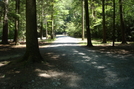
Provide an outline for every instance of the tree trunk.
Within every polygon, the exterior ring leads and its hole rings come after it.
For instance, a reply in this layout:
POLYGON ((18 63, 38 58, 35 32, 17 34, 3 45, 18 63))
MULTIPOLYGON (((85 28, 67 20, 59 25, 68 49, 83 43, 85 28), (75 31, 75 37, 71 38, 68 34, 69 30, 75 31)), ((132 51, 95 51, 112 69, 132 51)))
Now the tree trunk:
POLYGON ((115 44, 115 0, 113 0, 113 45, 112 45, 114 48, 115 44))
POLYGON ((46 39, 48 39, 48 32, 47 28, 48 22, 46 22, 46 39))
POLYGON ((40 33, 40 38, 42 41, 43 35, 43 22, 41 20, 41 24, 40 33))
POLYGON ((105 0, 102 0, 102 6, 103 18, 103 39, 102 43, 106 43, 106 33, 105 20, 105 0))
POLYGON ((40 38, 42 41, 43 35, 43 0, 41 0, 41 12, 40 10, 41 14, 41 18, 40 16, 41 25, 40 34, 40 38))
MULTIPOLYGON (((54 10, 53 7, 54 9, 53 3, 52 5, 52 9, 51 18, 52 22, 51 35, 51 39, 54 39, 55 38, 54 33, 54 14, 53 16, 54 12, 53 14, 54 10)), ((53 1, 54 3, 54 0, 53 1)))
POLYGON ((52 24, 51 33, 51 39, 54 39, 54 21, 53 12, 51 16, 52 23, 50 24, 52 24))
MULTIPOLYGON (((0 13, 0 23, 1 25, 1 21, 3 14, 4 13, 0 13)), ((3 12, 3 8, 1 7, 0 6, 0 11, 3 12)))
POLYGON ((88 4, 88 0, 85 0, 85 8, 86 20, 86 25, 87 37, 87 45, 88 47, 92 47, 93 46, 91 40, 91 36, 89 23, 89 17, 88 4))
POLYGON ((122 34, 122 44, 126 44, 127 42, 126 41, 125 28, 124 24, 123 13, 122 0, 119 0, 119 5, 120 17, 121 28, 122 34))
POLYGON ((8 44, 8 15, 7 17, 8 11, 8 0, 4 0, 4 4, 5 2, 4 7, 4 14, 3 27, 3 33, 2 40, 2 44, 8 44))
MULTIPOLYGON (((14 40, 15 44, 19 43, 18 42, 18 36, 19 24, 19 18, 16 18, 15 21, 15 27, 14 40)), ((16 0, 16 14, 20 14, 19 10, 20 8, 20 0, 16 0)))
POLYGON ((84 23, 85 21, 84 18, 85 20, 84 16, 85 18, 84 11, 84 0, 82 0, 82 40, 86 39, 85 38, 85 28, 84 23))
POLYGON ((38 44, 37 33, 37 25, 36 10, 36 0, 26 0, 26 50, 25 54, 23 58, 23 61, 30 62, 39 62, 43 61, 43 59, 40 53, 38 44))

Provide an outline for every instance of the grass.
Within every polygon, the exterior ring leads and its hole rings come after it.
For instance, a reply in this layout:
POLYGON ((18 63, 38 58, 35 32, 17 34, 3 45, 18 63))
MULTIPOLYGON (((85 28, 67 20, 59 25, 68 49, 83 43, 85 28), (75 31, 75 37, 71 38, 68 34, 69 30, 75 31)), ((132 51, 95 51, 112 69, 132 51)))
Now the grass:
MULTIPOLYGON (((93 39, 92 42, 92 44, 96 46, 101 45, 112 45, 112 41, 107 41, 107 43, 102 43, 102 40, 100 39, 93 39)), ((85 40, 80 42, 81 45, 87 45, 87 43, 86 38, 85 40)), ((115 44, 121 44, 121 42, 115 42, 115 44)))
MULTIPOLYGON (((107 41, 107 43, 102 43, 102 41, 100 40, 92 40, 92 44, 96 46, 99 45, 112 45, 112 41, 107 41)), ((87 42, 83 41, 79 43, 82 45, 87 45, 87 42)), ((134 42, 126 42, 129 44, 133 46, 134 46, 134 42)), ((121 42, 115 42, 116 46, 117 45, 121 44, 121 42)))
POLYGON ((49 39, 41 40, 41 42, 46 42, 50 43, 54 41, 56 38, 54 39, 49 39))

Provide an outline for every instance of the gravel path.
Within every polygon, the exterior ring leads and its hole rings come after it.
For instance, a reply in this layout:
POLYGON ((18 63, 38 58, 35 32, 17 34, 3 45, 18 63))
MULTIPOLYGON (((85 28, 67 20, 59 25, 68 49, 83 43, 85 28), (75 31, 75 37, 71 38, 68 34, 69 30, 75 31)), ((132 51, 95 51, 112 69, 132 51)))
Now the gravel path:
POLYGON ((128 55, 126 55, 112 54, 108 52, 106 53, 102 52, 98 52, 94 50, 89 49, 91 48, 81 47, 82 46, 78 45, 78 41, 77 39, 66 36, 58 36, 56 40, 56 41, 46 48, 40 49, 46 51, 46 56, 50 58, 51 64, 50 66, 53 66, 53 69, 50 70, 45 74, 40 75, 46 78, 50 78, 52 80, 47 81, 47 83, 45 83, 45 86, 41 86, 40 88, 37 89, 134 89, 134 57, 132 54, 128 55))

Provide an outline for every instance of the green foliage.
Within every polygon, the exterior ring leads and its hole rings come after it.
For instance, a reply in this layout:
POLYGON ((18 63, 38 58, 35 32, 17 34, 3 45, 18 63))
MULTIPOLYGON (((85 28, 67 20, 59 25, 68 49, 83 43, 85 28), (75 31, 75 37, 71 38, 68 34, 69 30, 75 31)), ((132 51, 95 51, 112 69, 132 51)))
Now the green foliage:
POLYGON ((18 14, 10 12, 9 14, 8 12, 8 15, 9 19, 19 19, 21 17, 20 14, 18 14))
MULTIPOLYGON (((54 23, 54 30, 58 32, 64 32, 66 31, 70 36, 81 37, 82 33, 82 1, 80 0, 36 0, 37 8, 37 16, 38 32, 40 32, 41 24, 42 21, 43 23, 43 32, 45 32, 47 26, 48 34, 50 35, 51 33, 52 21, 52 17, 53 15, 54 23), (45 24, 48 23, 47 25, 45 24)), ((25 14, 25 0, 22 0, 20 3, 20 14, 16 14, 15 11, 15 0, 10 0, 9 3, 9 11, 8 15, 9 23, 9 38, 13 38, 14 34, 15 25, 15 19, 19 19, 20 20, 19 33, 19 38, 24 38, 25 36, 26 19, 25 14)), ((89 9, 90 23, 91 33, 93 38, 102 38, 102 1, 100 0, 89 0, 89 9)), ((126 34, 126 38, 129 40, 134 40, 134 17, 133 19, 134 11, 134 0, 123 0, 123 13, 125 24, 126 34)), ((106 23, 107 39, 111 40, 112 39, 113 25, 113 19, 112 21, 113 15, 113 4, 112 0, 106 0, 105 6, 106 16, 106 23)), ((114 0, 116 1, 116 19, 115 23, 116 27, 116 39, 121 39, 120 19, 119 14, 119 5, 118 0, 114 0)), ((1 19, 0 26, 0 38, 2 35, 2 29, 3 25, 2 20, 3 19, 2 16, 4 8, 3 7, 4 4, 1 0, 0 3, 0 21, 1 19)))

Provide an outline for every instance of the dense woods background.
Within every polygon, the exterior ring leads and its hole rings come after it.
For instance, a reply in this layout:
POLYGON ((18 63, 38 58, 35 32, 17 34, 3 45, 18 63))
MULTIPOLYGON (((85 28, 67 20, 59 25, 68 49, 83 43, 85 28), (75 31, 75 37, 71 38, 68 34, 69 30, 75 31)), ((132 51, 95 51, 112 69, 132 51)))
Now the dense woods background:
MULTIPOLYGON (((104 39, 101 41, 105 43, 108 40, 118 41, 122 41, 122 43, 126 43, 126 41, 134 41, 134 17, 133 19, 134 11, 134 0, 88 0, 89 21, 91 36, 93 38, 97 38, 104 39)), ((84 0, 36 0, 37 18, 37 27, 38 37, 42 38, 43 36, 48 37, 54 38, 55 33, 66 33, 71 36, 78 37, 82 37, 83 33, 86 37, 87 36, 86 27, 87 27, 85 23, 87 19, 83 19, 87 17, 85 17, 85 10, 83 4, 84 0), (81 31, 83 27, 84 31, 81 31)), ((24 40, 26 37, 26 4, 25 0, 0 0, 0 38, 1 42, 5 44, 8 43, 8 39, 13 39, 13 41, 17 43, 20 40, 24 40)))

